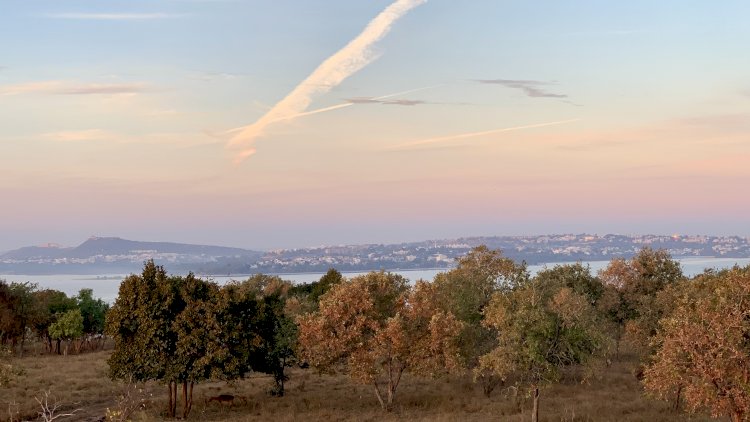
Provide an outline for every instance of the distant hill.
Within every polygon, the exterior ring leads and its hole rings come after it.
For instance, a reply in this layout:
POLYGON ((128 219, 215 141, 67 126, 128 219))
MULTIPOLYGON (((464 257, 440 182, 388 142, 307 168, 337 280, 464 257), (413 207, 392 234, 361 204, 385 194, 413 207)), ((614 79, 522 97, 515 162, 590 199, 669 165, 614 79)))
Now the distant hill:
POLYGON ((167 266, 171 271, 186 272, 212 263, 223 262, 255 262, 265 253, 246 249, 218 246, 188 244, 169 242, 149 242, 128 240, 116 237, 92 237, 76 247, 62 247, 58 245, 32 246, 19 248, 0 255, 0 273, 31 274, 89 274, 138 272, 142 266, 144 261, 152 259, 159 264, 167 266))
POLYGON ((238 248, 165 242, 149 242, 128 240, 116 237, 92 237, 76 247, 36 246, 25 247, 0 255, 0 260, 63 259, 84 259, 99 255, 108 256, 163 254, 171 254, 216 257, 243 257, 260 255, 260 252, 238 248))
POLYGON ((736 236, 678 235, 601 235, 583 234, 472 237, 393 244, 346 245, 288 249, 261 252, 237 248, 164 242, 147 242, 127 240, 115 237, 92 237, 76 247, 62 247, 55 245, 25 247, 0 255, 0 274, 120 274, 140 271, 144 261, 151 259, 175 273, 193 272, 205 275, 244 275, 258 273, 321 273, 333 267, 341 271, 393 270, 449 268, 455 265, 456 258, 465 255, 474 247, 483 244, 493 249, 501 249, 506 257, 531 264, 607 260, 620 257, 627 258, 633 256, 643 247, 666 250, 675 257, 689 257, 750 258, 750 239, 736 236))

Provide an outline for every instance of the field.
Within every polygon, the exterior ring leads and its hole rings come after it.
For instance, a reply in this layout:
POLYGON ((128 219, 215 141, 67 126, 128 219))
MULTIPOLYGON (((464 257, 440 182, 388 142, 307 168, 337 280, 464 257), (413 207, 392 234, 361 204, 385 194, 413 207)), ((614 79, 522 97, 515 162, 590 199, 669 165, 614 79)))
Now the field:
MULTIPOLYGON (((189 419, 199 421, 292 421, 296 420, 357 421, 405 420, 444 421, 482 421, 487 420, 530 421, 530 402, 521 398, 517 401, 512 394, 513 389, 499 387, 488 400, 483 394, 480 387, 472 383, 470 377, 454 377, 435 380, 405 377, 397 392, 395 411, 386 414, 379 407, 371 387, 355 385, 345 376, 320 375, 310 369, 295 369, 291 371, 285 398, 270 397, 266 392, 271 387, 271 378, 259 374, 237 383, 206 383, 195 386, 194 399, 195 403, 189 419), (206 404, 206 399, 221 394, 231 394, 237 397, 232 405, 213 402, 206 404)), ((109 350, 70 356, 42 355, 26 357, 16 361, 25 369, 25 374, 0 393, 0 421, 7 421, 13 413, 15 420, 37 420, 40 408, 34 397, 42 397, 45 391, 50 391, 50 404, 54 400, 61 404, 60 410, 82 409, 72 417, 58 420, 94 421, 103 419, 108 408, 116 409, 116 400, 125 390, 125 385, 108 380, 106 373, 109 350)), ((570 374, 561 384, 542 390, 540 420, 545 421, 703 421, 709 418, 675 413, 668 404, 644 398, 639 383, 633 373, 635 358, 624 356, 605 371, 600 378, 581 383, 578 376, 570 374)), ((159 384, 150 383, 142 387, 147 409, 138 412, 131 418, 135 421, 162 421, 162 414, 166 408, 167 388, 159 384)))

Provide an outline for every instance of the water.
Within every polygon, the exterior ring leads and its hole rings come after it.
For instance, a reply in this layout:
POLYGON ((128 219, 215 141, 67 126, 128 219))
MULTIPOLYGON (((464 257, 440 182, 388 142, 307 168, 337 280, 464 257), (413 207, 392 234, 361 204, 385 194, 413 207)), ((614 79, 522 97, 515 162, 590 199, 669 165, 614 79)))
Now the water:
MULTIPOLYGON (((83 275, 0 275, 0 279, 4 279, 8 282, 32 282, 37 283, 40 289, 53 289, 61 291, 70 296, 75 295, 83 288, 89 288, 93 290, 95 298, 100 298, 109 303, 113 303, 118 293, 119 285, 126 274, 108 274, 99 276, 83 275)), ((750 265, 750 258, 732 258, 692 257, 677 260, 681 263, 684 275, 691 276, 701 273, 707 268, 723 269, 732 267, 736 264, 742 266, 750 265)), ((401 275, 411 281, 422 279, 431 281, 435 275, 446 270, 442 269, 426 269, 424 270, 398 270, 393 272, 401 275)), ((297 274, 281 274, 280 277, 295 283, 307 283, 319 280, 323 273, 299 273, 297 274)), ((594 274, 608 265, 610 261, 592 261, 582 263, 589 265, 594 274)), ((224 284, 232 280, 243 280, 248 277, 236 276, 215 276, 210 278, 220 284, 224 284)), ((551 264, 528 266, 532 275, 544 268, 550 268, 564 263, 553 263, 551 264)), ((365 274, 365 272, 343 273, 347 277, 353 277, 358 275, 365 274)))

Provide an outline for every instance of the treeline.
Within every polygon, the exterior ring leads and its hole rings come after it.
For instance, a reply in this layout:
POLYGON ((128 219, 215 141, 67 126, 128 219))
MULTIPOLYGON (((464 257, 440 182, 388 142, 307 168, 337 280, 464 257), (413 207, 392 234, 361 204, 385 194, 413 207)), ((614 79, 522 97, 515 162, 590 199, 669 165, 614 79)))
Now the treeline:
MULTIPOLYGON (((709 270, 693 278, 684 277, 679 264, 664 251, 646 248, 630 259, 616 259, 596 275, 582 264, 559 265, 531 275, 526 266, 481 245, 457 261, 455 269, 438 274, 434 280, 411 283, 395 273, 374 272, 348 279, 333 269, 315 283, 293 285, 275 276, 259 275, 223 286, 191 275, 174 277, 152 262, 146 263, 141 274, 131 275, 122 282, 118 298, 106 316, 105 332, 114 339, 114 350, 109 360, 111 378, 132 382, 159 381, 169 387, 168 417, 176 417, 181 386, 183 419, 191 413, 193 384, 209 380, 236 380, 256 371, 272 375, 271 395, 283 396, 288 367, 298 365, 326 373, 341 372, 372 388, 373 398, 386 410, 392 410, 403 373, 433 378, 451 374, 471 374, 488 398, 498 386, 512 387, 533 400, 532 420, 537 421, 543 388, 570 376, 595 378, 625 351, 639 355, 640 366, 634 370, 649 395, 669 401, 677 409, 747 420, 750 410, 750 266, 720 271, 709 270)), ((3 342, 16 338, 3 331, 3 342)), ((68 311, 54 313, 59 322, 68 311)))
POLYGON ((10 283, 0 280, 0 348, 6 348, 19 356, 23 355, 25 343, 30 338, 37 338, 43 343, 48 353, 67 354, 71 348, 77 352, 87 349, 95 350, 102 347, 105 324, 105 316, 110 306, 100 299, 94 299, 92 289, 82 289, 77 296, 69 297, 63 292, 50 289, 39 290, 35 283, 10 283))

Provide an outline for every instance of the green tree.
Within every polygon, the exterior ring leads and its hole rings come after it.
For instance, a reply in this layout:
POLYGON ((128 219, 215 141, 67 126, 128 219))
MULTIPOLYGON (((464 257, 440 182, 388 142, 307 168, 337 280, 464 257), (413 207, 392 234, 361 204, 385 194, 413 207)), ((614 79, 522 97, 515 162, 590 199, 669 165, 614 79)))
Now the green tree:
POLYGON ((63 355, 64 354, 66 357, 71 342, 80 337, 83 333, 83 317, 79 309, 74 309, 61 314, 56 321, 49 326, 49 334, 53 339, 66 341, 63 355))
POLYGON ((33 294, 38 285, 31 283, 13 283, 7 284, 4 280, 0 280, 0 315, 0 340, 4 345, 7 341, 11 343, 11 348, 14 349, 18 346, 18 355, 22 358, 27 331, 33 327, 33 323, 36 317, 35 312, 36 311, 35 302, 33 294))
MULTIPOLYGON (((239 326, 249 326, 244 333, 237 333, 237 338, 244 338, 244 344, 253 344, 237 354, 245 361, 238 366, 243 368, 241 372, 255 371, 271 374, 274 379, 274 386, 270 391, 272 395, 284 396, 284 384, 287 379, 286 368, 291 366, 296 362, 297 328, 291 311, 287 308, 287 303, 294 291, 292 284, 278 277, 259 274, 233 287, 228 284, 227 288, 237 289, 233 294, 240 302, 244 302, 247 309, 241 311, 239 316, 246 319, 239 326)), ((225 324, 228 332, 236 331, 235 326, 225 324)))
POLYGON ((49 335, 49 326, 55 322, 62 313, 78 308, 75 299, 69 297, 63 292, 50 289, 33 291, 36 308, 35 318, 33 324, 38 337, 44 341, 47 352, 51 353, 55 350, 58 354, 62 354, 61 339, 58 339, 54 348, 52 342, 53 338, 49 335))
POLYGON ((570 280, 560 279, 550 275, 570 273, 570 267, 549 272, 509 289, 496 292, 485 310, 485 325, 494 329, 497 334, 497 347, 480 358, 479 370, 488 371, 504 379, 513 374, 521 386, 527 386, 533 398, 532 422, 538 420, 540 387, 559 381, 563 367, 585 364, 594 356, 606 354, 607 340, 597 312, 587 295, 578 293, 568 285, 570 280))
POLYGON ((186 303, 184 309, 176 316, 173 327, 177 336, 174 364, 169 366, 173 372, 167 374, 166 379, 182 384, 183 407, 182 418, 187 418, 192 408, 193 400, 193 388, 195 383, 219 377, 221 365, 227 358, 227 351, 218 340, 220 333, 224 328, 219 323, 216 317, 217 312, 219 287, 214 283, 195 278, 193 274, 188 274, 180 284, 180 295, 186 303))
POLYGON ((83 331, 87 334, 100 334, 104 332, 106 316, 109 306, 107 303, 100 299, 93 299, 93 289, 81 289, 78 295, 73 299, 77 302, 77 306, 80 310, 84 320, 83 325, 83 331))
POLYGON ((115 346, 112 354, 108 360, 110 375, 113 379, 140 381, 158 380, 168 384, 169 392, 168 417, 175 417, 177 402, 177 383, 176 374, 180 373, 179 363, 176 358, 176 352, 178 336, 173 327, 174 321, 186 305, 180 294, 181 279, 177 277, 169 277, 163 267, 155 265, 153 261, 147 261, 140 275, 131 275, 124 279, 120 286, 118 297, 106 317, 106 332, 115 340, 115 346))
POLYGON ((320 298, 329 290, 334 286, 342 282, 344 278, 340 272, 331 267, 319 280, 309 283, 301 283, 291 286, 286 302, 287 314, 297 316, 305 313, 317 311, 320 298))
MULTIPOLYGON (((483 245, 475 248, 466 255, 458 260, 456 269, 437 274, 433 282, 438 302, 443 310, 452 314, 464 324, 460 339, 461 348, 460 352, 465 366, 472 371, 479 367, 479 358, 494 348, 497 342, 497 336, 493 327, 482 325, 483 312, 495 292, 508 289, 529 278, 525 263, 518 264, 506 257, 498 250, 491 250, 483 245)), ((480 381, 485 395, 489 396, 500 380, 494 373, 483 371, 475 371, 476 378, 480 381)))

